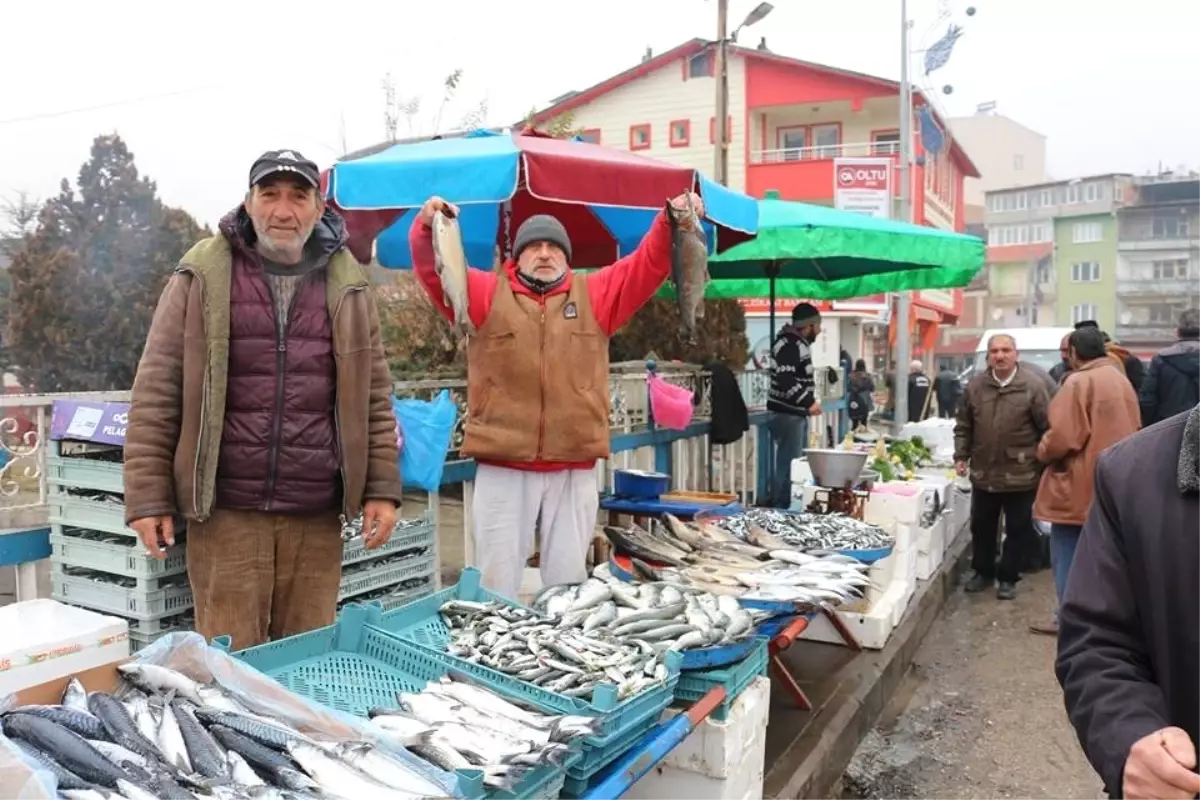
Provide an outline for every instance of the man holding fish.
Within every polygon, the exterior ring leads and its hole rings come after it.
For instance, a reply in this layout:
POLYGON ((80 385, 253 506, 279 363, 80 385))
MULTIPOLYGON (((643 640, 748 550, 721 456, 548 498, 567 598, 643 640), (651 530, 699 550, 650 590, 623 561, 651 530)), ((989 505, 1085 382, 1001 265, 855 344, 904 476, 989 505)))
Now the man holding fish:
POLYGON ((426 202, 409 232, 414 270, 442 315, 469 333, 467 415, 462 453, 478 460, 473 503, 473 534, 476 560, 485 586, 506 596, 517 596, 526 562, 534 548, 534 526, 539 524, 541 576, 546 585, 586 580, 586 550, 593 537, 599 503, 595 461, 609 457, 608 339, 652 297, 672 271, 674 232, 697 230, 704 212, 701 197, 689 192, 670 200, 633 253, 585 277, 571 272, 571 237, 556 217, 541 214, 526 219, 515 232, 511 256, 499 272, 468 268, 457 223, 457 207, 436 196, 426 202))

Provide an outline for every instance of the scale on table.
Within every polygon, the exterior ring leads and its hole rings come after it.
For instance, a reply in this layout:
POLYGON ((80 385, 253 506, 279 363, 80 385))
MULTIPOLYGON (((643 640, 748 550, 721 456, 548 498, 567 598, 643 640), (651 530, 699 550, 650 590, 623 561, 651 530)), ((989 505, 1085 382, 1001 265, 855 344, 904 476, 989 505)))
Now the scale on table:
MULTIPOLYGON (((822 514, 843 514, 862 521, 870 492, 868 486, 863 485, 870 477, 864 476, 863 468, 870 454, 851 450, 821 448, 817 446, 811 446, 804 451, 816 489, 812 500, 805 508, 806 512, 822 514)), ((819 439, 809 444, 820 445, 819 439)))

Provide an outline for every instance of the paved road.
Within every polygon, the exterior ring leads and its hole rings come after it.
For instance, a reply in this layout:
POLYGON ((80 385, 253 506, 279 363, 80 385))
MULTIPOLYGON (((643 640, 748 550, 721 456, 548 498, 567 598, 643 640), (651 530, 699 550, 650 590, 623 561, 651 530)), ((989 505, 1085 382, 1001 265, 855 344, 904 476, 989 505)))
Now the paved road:
POLYGON ((878 726, 865 737, 843 779, 843 798, 1103 798, 1102 786, 1088 764, 1065 717, 1060 689, 1053 675, 1054 640, 1028 633, 1028 625, 1044 618, 1052 609, 1053 588, 1048 570, 1022 581, 1018 600, 999 603, 991 592, 967 597, 959 588, 917 653, 912 672, 878 726))

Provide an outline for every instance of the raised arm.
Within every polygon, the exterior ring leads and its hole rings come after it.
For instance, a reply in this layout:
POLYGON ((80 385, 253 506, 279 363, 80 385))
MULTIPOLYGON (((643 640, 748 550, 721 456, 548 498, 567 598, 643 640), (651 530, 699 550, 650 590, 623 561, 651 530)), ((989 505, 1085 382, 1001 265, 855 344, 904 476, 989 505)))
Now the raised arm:
MULTIPOLYGON (((427 216, 422 212, 414 219, 409 234, 409 240, 413 270, 435 308, 449 321, 453 321, 453 312, 445 301, 443 289, 436 268, 431 229, 427 216)), ((477 329, 482 325, 488 313, 495 288, 496 273, 479 269, 469 268, 467 272, 468 311, 471 321, 477 329)))
POLYGON ((1109 452, 1099 460, 1095 474, 1095 498, 1081 534, 1059 614, 1059 634, 1056 673, 1063 690, 1067 713, 1087 757, 1111 793, 1121 792, 1125 764, 1131 748, 1139 739, 1171 724, 1165 696, 1156 684, 1134 598, 1121 523, 1114 504, 1109 452))
POLYGON ((664 212, 659 212, 635 252, 612 264, 587 276, 589 297, 597 322, 609 337, 622 327, 659 289, 670 273, 672 249, 671 228, 664 212))

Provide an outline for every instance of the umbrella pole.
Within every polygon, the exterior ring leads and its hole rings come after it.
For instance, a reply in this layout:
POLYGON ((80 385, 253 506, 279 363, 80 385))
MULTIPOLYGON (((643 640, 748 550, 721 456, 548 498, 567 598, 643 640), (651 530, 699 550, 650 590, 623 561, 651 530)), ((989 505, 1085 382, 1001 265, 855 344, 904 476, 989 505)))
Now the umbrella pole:
MULTIPOLYGON (((778 265, 774 261, 766 267, 767 276, 769 281, 769 338, 768 342, 769 352, 769 378, 773 380, 774 371, 773 348, 776 335, 776 277, 778 273, 778 265)), ((768 496, 770 500, 779 500, 779 498, 770 497, 770 493, 774 491, 776 480, 775 472, 776 466, 775 450, 776 446, 774 431, 769 427, 771 434, 769 440, 771 444, 771 450, 768 454, 767 464, 768 478, 768 496)), ((768 385, 768 396, 769 398, 770 385, 768 385)), ((769 421, 771 412, 768 412, 769 421)))

